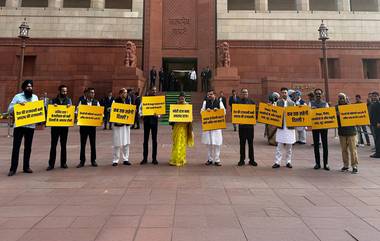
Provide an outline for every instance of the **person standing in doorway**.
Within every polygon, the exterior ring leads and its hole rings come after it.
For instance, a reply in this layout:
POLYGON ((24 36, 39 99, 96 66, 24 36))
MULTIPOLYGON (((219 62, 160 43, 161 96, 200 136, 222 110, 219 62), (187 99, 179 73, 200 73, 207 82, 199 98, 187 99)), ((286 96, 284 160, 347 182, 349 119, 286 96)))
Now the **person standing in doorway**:
POLYGON ((150 71, 150 87, 152 87, 156 85, 157 72, 155 68, 155 67, 154 65, 150 71))

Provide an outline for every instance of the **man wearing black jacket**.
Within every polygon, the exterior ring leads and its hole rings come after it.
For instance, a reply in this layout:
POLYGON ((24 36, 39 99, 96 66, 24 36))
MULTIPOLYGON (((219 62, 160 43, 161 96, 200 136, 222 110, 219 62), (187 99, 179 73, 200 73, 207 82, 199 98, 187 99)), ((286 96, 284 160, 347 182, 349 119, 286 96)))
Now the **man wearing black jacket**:
POLYGON ((373 92, 371 96, 371 100, 370 116, 371 126, 374 131, 375 140, 375 144, 376 152, 369 157, 376 158, 380 158, 380 110, 379 93, 377 92, 373 92))
MULTIPOLYGON (((139 163, 142 165, 147 164, 148 151, 148 147, 150 132, 152 133, 152 164, 156 165, 158 164, 157 157, 157 140, 158 124, 158 120, 159 116, 157 115, 149 116, 145 116, 144 117, 142 111, 142 106, 140 103, 139 113, 141 117, 142 115, 144 127, 144 132, 143 153, 143 160, 139 163)), ((152 86, 150 91, 149 96, 156 96, 157 88, 154 86, 152 86)))
MULTIPOLYGON (((60 159, 61 163, 60 166, 65 169, 68 168, 67 163, 67 156, 66 147, 69 128, 70 127, 51 127, 51 144, 49 160, 48 166, 46 170, 49 171, 53 169, 54 169, 56 158, 56 148, 58 143, 58 139, 60 139, 61 150, 61 154, 60 159)), ((63 85, 61 85, 58 89, 59 93, 57 97, 51 100, 51 104, 56 106, 59 105, 64 105, 68 107, 70 107, 72 104, 71 98, 67 97, 68 89, 67 91, 67 86, 63 85)))
MULTIPOLYGON (((236 90, 232 90, 232 94, 229 98, 229 105, 232 113, 232 105, 239 102, 240 100, 236 93, 236 90)), ((236 126, 237 128, 236 124, 233 124, 234 131, 238 130, 237 129, 236 126)))
MULTIPOLYGON (((245 165, 245 152, 246 142, 248 142, 249 154, 249 165, 256 166, 257 166, 257 163, 255 162, 254 155, 253 138, 254 140, 254 125, 244 124, 239 124, 239 128, 240 150, 240 160, 237 166, 241 166, 245 165)), ((254 104, 256 103, 252 100, 248 98, 248 89, 244 88, 241 91, 241 98, 238 103, 241 104, 254 104)))

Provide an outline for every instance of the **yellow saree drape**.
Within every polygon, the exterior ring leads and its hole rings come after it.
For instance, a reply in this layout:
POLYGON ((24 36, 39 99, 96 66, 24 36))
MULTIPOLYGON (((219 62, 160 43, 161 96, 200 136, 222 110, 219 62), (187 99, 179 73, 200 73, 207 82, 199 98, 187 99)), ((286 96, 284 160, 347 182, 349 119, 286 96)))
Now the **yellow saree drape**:
POLYGON ((175 123, 173 129, 172 137, 173 143, 171 158, 169 164, 175 166, 182 166, 186 164, 186 147, 188 146, 190 147, 194 146, 194 137, 192 129, 192 124, 190 123, 175 123))

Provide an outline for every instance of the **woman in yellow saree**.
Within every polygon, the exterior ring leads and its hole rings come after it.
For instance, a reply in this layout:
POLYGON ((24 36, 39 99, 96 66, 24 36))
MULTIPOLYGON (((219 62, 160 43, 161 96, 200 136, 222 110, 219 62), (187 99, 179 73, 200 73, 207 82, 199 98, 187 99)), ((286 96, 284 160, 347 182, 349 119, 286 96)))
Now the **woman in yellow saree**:
MULTIPOLYGON (((186 148, 187 146, 191 147, 194 146, 194 137, 192 129, 192 124, 191 122, 187 123, 183 123, 178 122, 170 124, 173 126, 172 138, 173 142, 171 157, 169 164, 173 166, 182 166, 186 164, 186 148)), ((178 104, 188 104, 185 100, 185 93, 181 92, 179 96, 178 104)))

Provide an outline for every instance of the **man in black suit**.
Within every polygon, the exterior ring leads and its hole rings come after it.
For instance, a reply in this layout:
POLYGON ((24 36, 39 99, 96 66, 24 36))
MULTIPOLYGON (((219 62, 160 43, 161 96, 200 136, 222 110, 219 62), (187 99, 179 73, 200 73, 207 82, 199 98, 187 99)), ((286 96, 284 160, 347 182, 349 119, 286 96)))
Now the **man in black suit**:
POLYGON ((164 74, 163 68, 160 68, 159 75, 159 91, 165 91, 166 89, 165 72, 164 74))
MULTIPOLYGON (((232 94, 229 98, 229 105, 231 109, 232 112, 232 105, 239 102, 240 100, 236 93, 236 90, 232 90, 232 94)), ((233 124, 234 131, 238 130, 237 129, 237 128, 236 124, 233 124)))
POLYGON ((110 131, 111 129, 112 131, 112 124, 113 123, 109 122, 111 109, 112 104, 114 100, 114 98, 111 90, 108 94, 108 96, 104 98, 103 102, 104 108, 104 130, 108 129, 107 128, 107 122, 109 126, 110 131))
MULTIPOLYGON (((254 155, 253 138, 254 140, 254 125, 246 124, 239 124, 239 129, 240 151, 240 160, 237 166, 241 166, 245 165, 245 152, 246 142, 248 142, 249 154, 249 165, 256 166, 257 166, 257 163, 255 162, 254 155)), ((248 89, 244 88, 241 91, 241 99, 237 102, 235 103, 244 104, 255 104, 254 100, 249 99, 248 89)))
POLYGON ((155 68, 155 67, 154 65, 150 71, 150 88, 156 85, 157 72, 155 68))
MULTIPOLYGON (((158 115, 148 116, 143 116, 142 113, 142 105, 140 104, 139 112, 143 119, 144 128, 144 132, 143 153, 143 160, 139 163, 142 165, 147 164, 148 151, 148 147, 150 132, 152 133, 152 164, 156 165, 158 164, 157 157, 157 140, 158 124, 158 120, 159 116, 158 115)), ((157 90, 155 86, 152 86, 150 90, 149 96, 156 96, 157 90)))
POLYGON ((375 142, 375 146, 376 150, 375 153, 370 156, 370 157, 375 158, 380 158, 380 110, 379 93, 375 91, 376 92, 372 92, 371 97, 371 98, 370 119, 372 128, 374 130, 375 142))

